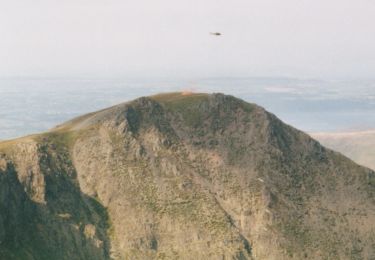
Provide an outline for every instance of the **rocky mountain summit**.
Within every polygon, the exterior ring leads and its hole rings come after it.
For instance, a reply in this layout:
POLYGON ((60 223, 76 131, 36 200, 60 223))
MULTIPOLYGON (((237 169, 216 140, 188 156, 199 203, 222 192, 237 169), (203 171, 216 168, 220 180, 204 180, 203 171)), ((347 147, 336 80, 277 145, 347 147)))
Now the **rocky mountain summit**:
POLYGON ((285 124, 263 108, 223 94, 194 94, 168 93, 139 99, 76 118, 45 133, 0 143, 0 259, 264 259, 375 259, 375 172, 354 163, 340 154, 325 148, 307 135, 285 124))

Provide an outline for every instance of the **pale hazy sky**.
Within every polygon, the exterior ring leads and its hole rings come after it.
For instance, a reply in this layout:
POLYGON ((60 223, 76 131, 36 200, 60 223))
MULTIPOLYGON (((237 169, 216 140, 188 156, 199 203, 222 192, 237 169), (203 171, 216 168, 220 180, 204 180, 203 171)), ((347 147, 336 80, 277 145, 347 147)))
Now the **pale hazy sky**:
POLYGON ((369 0, 152 0, 0 0, 0 77, 19 76, 115 77, 130 76, 176 76, 180 77, 257 76, 322 77, 334 78, 357 77, 375 78, 375 0, 369 0), (223 37, 210 36, 208 32, 222 31, 223 37))

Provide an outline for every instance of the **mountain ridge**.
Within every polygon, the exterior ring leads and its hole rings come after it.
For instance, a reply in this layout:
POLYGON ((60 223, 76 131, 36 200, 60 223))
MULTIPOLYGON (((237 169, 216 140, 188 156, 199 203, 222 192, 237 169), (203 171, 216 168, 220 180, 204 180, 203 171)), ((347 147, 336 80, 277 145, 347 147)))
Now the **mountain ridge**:
POLYGON ((1 157, 0 162, 0 207, 8 211, 0 211, 0 227, 10 227, 0 234, 0 255, 9 259, 155 259, 327 259, 361 259, 374 257, 375 233, 374 221, 375 203, 375 173, 357 165, 341 155, 323 147, 307 135, 285 124, 259 106, 222 94, 169 93, 142 98, 73 119, 45 133, 0 144, 1 157))

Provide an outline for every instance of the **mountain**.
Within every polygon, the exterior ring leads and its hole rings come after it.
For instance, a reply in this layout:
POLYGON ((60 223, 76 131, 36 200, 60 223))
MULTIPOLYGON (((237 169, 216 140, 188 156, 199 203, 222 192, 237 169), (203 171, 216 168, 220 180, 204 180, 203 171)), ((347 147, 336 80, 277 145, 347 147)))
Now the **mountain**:
POLYGON ((287 125, 259 106, 222 94, 169 93, 139 99, 76 118, 45 133, 0 143, 0 259, 229 259, 375 259, 375 172, 354 163, 340 154, 325 148, 306 134, 287 125))
POLYGON ((332 149, 340 152, 346 156, 350 158, 357 163, 365 166, 375 170, 375 131, 373 130, 371 131, 343 132, 333 133, 312 133, 311 136, 316 139, 324 145, 332 149))

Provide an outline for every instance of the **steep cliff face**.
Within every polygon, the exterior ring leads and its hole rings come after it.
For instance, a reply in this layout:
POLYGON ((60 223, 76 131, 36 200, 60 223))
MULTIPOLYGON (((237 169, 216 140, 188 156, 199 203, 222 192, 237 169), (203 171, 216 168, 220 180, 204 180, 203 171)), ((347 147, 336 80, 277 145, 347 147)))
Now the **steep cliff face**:
POLYGON ((8 149, 6 154, 1 155, 0 166, 0 259, 105 259, 108 254, 109 245, 105 235, 108 228, 108 219, 107 214, 103 206, 93 199, 81 192, 76 178, 76 174, 67 153, 55 150, 56 146, 43 136, 43 141, 23 140, 17 142, 8 149))
POLYGON ((7 259, 250 259, 375 259, 375 173, 359 166, 342 156, 326 149, 303 133, 285 124, 263 109, 230 96, 198 94, 188 95, 173 93, 142 98, 74 119, 46 133, 0 144, 0 256, 7 259))

